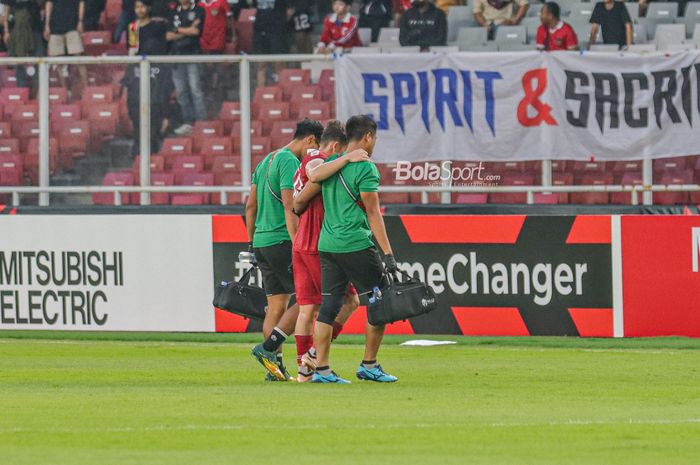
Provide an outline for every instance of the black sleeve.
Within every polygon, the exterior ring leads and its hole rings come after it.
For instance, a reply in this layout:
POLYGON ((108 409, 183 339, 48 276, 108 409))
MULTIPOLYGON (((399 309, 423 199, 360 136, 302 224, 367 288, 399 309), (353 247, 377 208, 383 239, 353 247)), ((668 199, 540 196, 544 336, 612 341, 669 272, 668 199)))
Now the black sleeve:
POLYGON ((597 3, 595 6, 590 19, 589 23, 601 24, 601 20, 602 20, 601 16, 602 14, 601 7, 603 7, 603 3, 597 3))
POLYGON ((401 17, 400 22, 400 27, 399 42, 401 46, 405 46, 412 45, 410 42, 409 37, 410 34, 408 30, 407 15, 405 12, 401 17))
POLYGON ((444 12, 438 9, 438 12, 436 24, 436 30, 430 45, 438 46, 442 46, 446 45, 447 41, 447 25, 446 16, 444 12))

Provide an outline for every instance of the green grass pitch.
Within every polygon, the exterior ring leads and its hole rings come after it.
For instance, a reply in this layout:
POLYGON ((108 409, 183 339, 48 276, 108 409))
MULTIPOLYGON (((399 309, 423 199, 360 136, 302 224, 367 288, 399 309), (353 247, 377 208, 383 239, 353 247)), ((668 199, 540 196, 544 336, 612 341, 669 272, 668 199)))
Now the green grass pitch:
MULTIPOLYGON (((556 338, 453 338, 459 345, 428 348, 399 347, 405 337, 387 337, 379 358, 385 369, 401 378, 394 386, 356 382, 348 386, 337 386, 263 382, 263 370, 248 354, 258 335, 38 333, 0 331, 0 465, 54 464, 187 465, 303 463, 336 465, 349 464, 538 464, 655 465, 700 464, 700 341, 681 339, 637 340, 587 340, 556 338)), ((361 338, 343 335, 333 349, 333 367, 340 375, 352 376, 362 354, 361 338)), ((293 361, 294 344, 285 345, 288 364, 293 361)))

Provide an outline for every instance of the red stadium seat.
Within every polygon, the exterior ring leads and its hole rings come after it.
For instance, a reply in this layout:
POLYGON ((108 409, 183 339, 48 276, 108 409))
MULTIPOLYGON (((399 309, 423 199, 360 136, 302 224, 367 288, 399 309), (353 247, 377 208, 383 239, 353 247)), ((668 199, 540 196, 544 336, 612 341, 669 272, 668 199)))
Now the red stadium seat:
POLYGON ((29 100, 29 88, 21 87, 4 87, 0 89, 0 101, 3 105, 26 104, 29 100))
MULTIPOLYGON (((258 157, 258 158, 262 157, 263 158, 269 154, 271 150, 270 139, 267 137, 253 137, 251 140, 251 154, 253 158, 258 157)), ((254 168, 255 164, 251 167, 254 168)))
POLYGON ((105 104, 92 104, 87 111, 88 118, 91 123, 91 135, 95 141, 102 141, 114 138, 117 134, 117 130, 119 119, 119 104, 115 103, 109 103, 105 104))
MULTIPOLYGON (((214 186, 214 175, 211 173, 187 173, 182 176, 178 183, 176 175, 176 185, 195 186, 214 186)), ((210 193, 187 193, 185 194, 177 193, 172 195, 171 202, 174 205, 208 204, 210 200, 210 193)))
POLYGON ((63 104, 68 103, 67 90, 66 88, 58 87, 50 87, 49 92, 49 99, 51 104, 63 104))
POLYGON ((112 103, 114 99, 113 90, 111 86, 89 86, 84 89, 82 93, 82 97, 81 101, 85 104, 93 104, 112 103))
POLYGON ((253 46, 252 42, 253 34, 253 27, 256 15, 256 8, 245 8, 241 10, 236 26, 240 51, 246 53, 251 53, 253 46))
POLYGON ((82 36, 83 43, 85 51, 85 55, 94 56, 102 55, 104 53, 111 47, 111 31, 86 31, 82 36))
POLYGON ((20 153, 20 143, 19 139, 13 138, 6 139, 0 139, 0 155, 16 155, 20 153))
MULTIPOLYGON (((500 186, 528 186, 534 184, 534 175, 527 173, 511 172, 507 172, 502 174, 500 186)), ((527 202, 527 193, 493 193, 489 195, 489 203, 509 203, 507 204, 523 203, 527 202)))
POLYGON ((335 81, 334 70, 330 69, 324 69, 321 73, 318 85, 322 88, 322 99, 327 101, 332 100, 335 96, 335 81))
POLYGON ((290 115, 294 118, 302 119, 305 118, 310 118, 316 120, 328 120, 332 115, 329 102, 317 101, 315 102, 311 102, 301 103, 297 105, 293 105, 292 108, 296 111, 296 115, 290 115))
POLYGON ((290 119, 289 103, 285 102, 280 102, 278 103, 272 103, 260 104, 258 107, 258 119, 262 122, 263 128, 263 135, 269 134, 273 123, 276 121, 282 121, 290 119))
POLYGON ((175 157, 173 164, 172 171, 175 175, 175 180, 177 184, 180 184, 186 175, 194 173, 201 173, 204 168, 204 164, 203 157, 194 155, 182 156, 175 157))
POLYGON ((253 100, 254 104, 268 103, 281 102, 283 99, 283 92, 281 87, 277 86, 263 86, 256 88, 253 100))
POLYGON ((240 106, 240 102, 223 102, 223 104, 219 114, 219 120, 224 121, 224 129, 226 133, 230 132, 234 122, 240 121, 241 115, 240 106))
POLYGON ((34 122, 38 124, 38 104, 22 104, 14 107, 11 116, 13 134, 18 134, 21 124, 29 122, 34 122))
POLYGON ((285 121, 274 121, 270 134, 271 146, 276 148, 285 146, 287 144, 292 140, 296 129, 296 121, 290 120, 285 121))
POLYGON ((518 162, 510 161, 508 162, 492 162, 488 163, 485 167, 488 173, 498 174, 502 173, 511 172, 526 172, 526 162, 518 162))
POLYGON ((207 171, 212 168, 214 160, 218 157, 228 157, 233 155, 233 146, 231 138, 225 137, 212 137, 204 140, 204 143, 200 152, 204 157, 204 166, 207 171))
POLYGON ((10 123, 6 122, 0 122, 0 139, 2 139, 11 138, 12 132, 11 126, 10 123))
POLYGON ((74 121, 81 119, 81 110, 79 105, 75 104, 55 104, 50 106, 50 118, 52 123, 63 120, 74 121))
POLYGON ((686 169, 690 166, 688 166, 689 157, 671 157, 667 158, 657 159, 653 161, 653 171, 659 176, 666 172, 678 172, 686 169))
MULTIPOLYGON (((693 184, 693 171, 689 169, 684 169, 680 170, 670 170, 663 173, 660 180, 660 184, 667 185, 674 185, 693 184)), ((655 204, 664 205, 670 205, 687 204, 689 200, 688 192, 655 192, 653 195, 653 200, 655 204)))
POLYGON ((587 173, 600 173, 605 172, 606 168, 605 162, 594 162, 589 161, 585 162, 574 162, 573 167, 574 174, 583 176, 587 173))
POLYGON ((290 100, 289 98, 290 103, 300 103, 320 101, 322 100, 322 87, 315 85, 310 86, 299 86, 291 88, 290 100))
MULTIPOLYGON (((110 172, 112 173, 107 173, 102 183, 103 186, 134 186, 134 177, 132 173, 118 172, 110 172)), ((114 201, 115 197, 113 193, 94 193, 92 196, 93 205, 114 205, 114 201)), ((121 193, 120 195, 122 204, 126 205, 130 204, 130 197, 129 193, 121 193)))
POLYGON ((158 154, 165 157, 165 165, 166 169, 170 169, 172 167, 175 157, 191 155, 193 153, 192 148, 193 143, 191 138, 165 138, 158 154))
MULTIPOLYGON (((163 156, 157 155, 150 155, 150 170, 152 174, 157 173, 161 173, 165 171, 165 160, 163 156)), ((134 176, 135 181, 138 182, 140 181, 140 164, 141 158, 139 154, 135 158, 132 164, 132 172, 134 176)))
POLYGON ((219 137, 224 135, 223 121, 215 120, 217 121, 197 121, 195 122, 192 134, 195 137, 219 137))
POLYGON ((90 125, 89 121, 66 121, 61 124, 52 124, 52 134, 57 137, 59 141, 59 159, 64 155, 72 157, 79 157, 84 155, 90 149, 90 125))
MULTIPOLYGON (((237 186, 241 186, 241 174, 237 157, 217 157, 214 162, 213 172, 215 185, 237 186)), ((226 204, 240 204, 242 201, 242 195, 239 193, 227 193, 226 204)), ((211 204, 221 204, 221 199, 219 193, 214 193, 211 197, 211 204)))
POLYGON ((0 154, 0 185, 7 186, 19 186, 24 184, 23 179, 23 166, 22 157, 19 155, 10 155, 0 154))
MULTIPOLYGON (((588 192, 586 193, 572 193, 570 197, 571 203, 578 204, 605 204, 609 203, 609 194, 605 192, 588 192)), ((578 185, 610 185, 614 183, 614 178, 612 173, 587 173, 581 177, 580 182, 577 182, 578 185)))
MULTIPOLYGON (((552 172, 552 186, 570 186, 574 185, 574 177, 573 173, 552 172)), ((559 193, 558 196, 557 203, 561 204, 565 204, 569 203, 570 193, 559 193)))
MULTIPOLYGON (((636 185, 643 185, 641 170, 636 172, 623 173, 620 181, 615 183, 623 186, 636 185)), ((632 203, 632 194, 628 192, 615 192, 610 194, 610 204, 626 204, 628 205, 632 203)), ((641 201, 641 191, 637 195, 638 201, 641 201)))
MULTIPOLYGON (((263 127, 262 122, 257 120, 252 120, 250 126, 251 132, 251 136, 255 137, 256 136, 263 136, 263 127)), ((233 125, 230 134, 233 138, 240 139, 241 131, 241 124, 238 120, 238 122, 233 123, 233 125)))
MULTIPOLYGON (((173 186, 175 183, 175 177, 173 173, 152 172, 151 177, 151 186, 173 186)), ((170 204, 170 193, 164 192, 151 192, 151 205, 166 205, 170 204)), ((136 205, 140 203, 140 195, 137 193, 133 193, 131 197, 131 203, 136 205)))
POLYGON ((559 198, 557 194, 549 193, 533 193, 533 200, 534 204, 559 204, 559 198))
POLYGON ((291 88, 298 86, 307 86, 311 84, 311 79, 310 70, 304 69, 294 69, 289 68, 281 70, 279 77, 279 83, 285 90, 285 95, 291 95, 291 88))

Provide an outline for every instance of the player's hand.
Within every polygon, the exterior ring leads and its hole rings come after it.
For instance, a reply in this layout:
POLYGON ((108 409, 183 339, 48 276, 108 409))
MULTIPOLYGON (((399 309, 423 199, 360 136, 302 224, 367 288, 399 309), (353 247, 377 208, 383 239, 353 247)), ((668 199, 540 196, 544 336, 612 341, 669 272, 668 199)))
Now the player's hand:
POLYGON ((346 155, 349 162, 351 163, 367 161, 370 159, 369 155, 367 151, 363 149, 356 149, 346 155))
POLYGON ((257 265, 257 259, 255 255, 255 250, 252 242, 248 242, 248 252, 250 257, 250 261, 253 266, 257 265))
POLYGON ((384 257, 384 263, 386 271, 391 274, 395 274, 396 273, 398 269, 396 261, 393 255, 394 254, 386 254, 384 257))

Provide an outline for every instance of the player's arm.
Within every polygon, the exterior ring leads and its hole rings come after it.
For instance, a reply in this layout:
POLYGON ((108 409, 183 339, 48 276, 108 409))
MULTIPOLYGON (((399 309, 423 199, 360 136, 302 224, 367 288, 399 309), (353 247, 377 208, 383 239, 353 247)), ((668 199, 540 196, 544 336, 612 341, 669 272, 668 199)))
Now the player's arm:
POLYGON ((294 242, 297 230, 298 224, 298 219, 297 215, 293 212, 294 202, 293 189, 283 189, 281 192, 282 201, 284 209, 285 221, 292 242, 294 242))
POLYGON ((358 149, 330 162, 317 164, 313 169, 306 171, 310 181, 316 183, 324 181, 339 171, 349 163, 365 161, 369 161, 369 154, 364 150, 358 149))
POLYGON ((320 193, 322 189, 319 183, 308 182, 304 187, 294 198, 294 210, 297 215, 304 213, 308 207, 308 205, 313 198, 320 193))
POLYGON ((252 244, 255 232, 255 224, 257 217, 257 197, 256 186, 257 185, 253 184, 249 195, 247 201, 245 209, 246 225, 249 241, 252 244))
POLYGON ((370 228, 380 248, 385 255, 391 255, 392 251, 387 234, 380 207, 379 196, 377 192, 360 192, 361 198, 364 205, 370 228))

